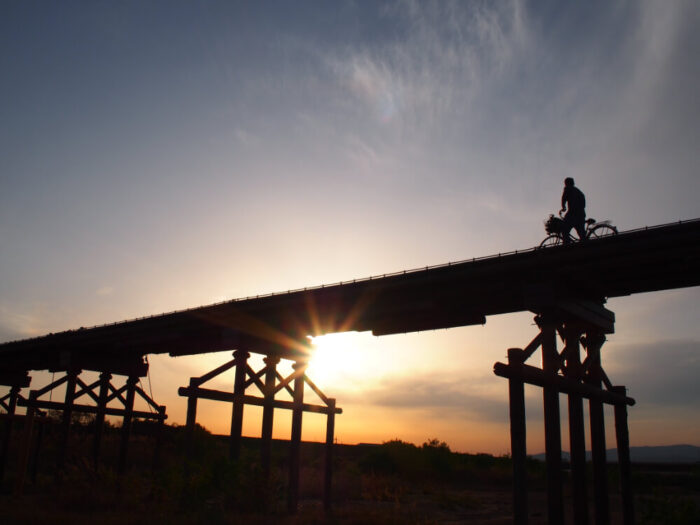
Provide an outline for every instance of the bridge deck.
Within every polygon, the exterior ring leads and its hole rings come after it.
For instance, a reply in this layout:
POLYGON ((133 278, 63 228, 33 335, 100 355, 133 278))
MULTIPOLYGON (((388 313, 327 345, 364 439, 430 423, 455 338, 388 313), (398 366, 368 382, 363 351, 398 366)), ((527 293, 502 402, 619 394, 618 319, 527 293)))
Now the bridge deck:
POLYGON ((314 288, 243 299, 86 329, 73 330, 30 339, 0 344, 0 370, 59 369, 67 365, 67 356, 89 368, 99 369, 101 363, 154 353, 193 354, 240 348, 262 353, 293 357, 305 351, 305 336, 340 331, 373 331, 376 335, 446 328, 485 323, 486 316, 519 311, 536 311, 561 301, 582 300, 600 301, 611 297, 700 285, 700 219, 631 231, 581 244, 516 252, 314 288))

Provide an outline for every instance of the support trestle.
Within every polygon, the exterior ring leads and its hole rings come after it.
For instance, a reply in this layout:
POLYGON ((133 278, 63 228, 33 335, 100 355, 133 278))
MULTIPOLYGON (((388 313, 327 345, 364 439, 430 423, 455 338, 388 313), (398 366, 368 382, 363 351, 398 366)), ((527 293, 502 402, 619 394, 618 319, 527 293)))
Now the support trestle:
POLYGON ((30 386, 31 379, 27 373, 23 372, 8 372, 0 373, 0 385, 10 387, 9 392, 0 398, 0 406, 5 412, 0 414, 4 420, 4 427, 2 430, 2 440, 0 443, 0 485, 3 481, 12 433, 16 416, 15 412, 19 401, 24 399, 21 394, 21 389, 30 386))
MULTIPOLYGON (((535 319, 540 331, 530 344, 523 349, 513 348, 508 350, 508 363, 495 363, 494 373, 509 380, 511 443, 514 482, 513 487, 514 524, 521 525, 528 523, 526 460, 526 432, 524 390, 524 384, 539 386, 543 390, 548 519, 549 524, 564 524, 561 430, 559 407, 559 394, 566 394, 568 398, 570 459, 573 501, 573 524, 580 525, 589 524, 587 495, 584 417, 583 400, 588 399, 589 408, 593 471, 594 516, 596 525, 608 524, 610 520, 605 443, 604 404, 614 405, 624 523, 628 525, 634 523, 634 514, 630 475, 629 441, 627 422, 627 406, 636 402, 627 396, 625 387, 612 385, 601 365, 600 350, 605 340, 605 333, 613 331, 611 322, 591 323, 590 317, 583 320, 570 313, 566 315, 559 311, 538 314, 535 319), (542 367, 538 368, 524 363, 541 347, 542 367), (557 335, 565 344, 560 352, 557 348, 557 335), (580 353, 581 345, 586 350, 586 357, 582 363, 580 353)), ((600 312, 613 314, 600 306, 600 312)))
POLYGON ((232 403, 232 412, 230 442, 230 453, 233 460, 239 459, 242 433, 244 406, 251 405, 263 407, 261 438, 261 465, 264 478, 269 481, 271 466, 271 451, 274 416, 274 408, 292 410, 292 424, 289 454, 288 509, 291 514, 297 512, 299 496, 300 450, 303 412, 326 414, 327 418, 324 482, 324 506, 327 511, 331 508, 332 470, 335 416, 342 413, 342 409, 336 407, 336 399, 328 398, 305 374, 308 362, 305 358, 299 358, 292 364, 293 372, 284 378, 277 369, 281 358, 271 355, 265 357, 263 368, 256 372, 248 363, 250 354, 243 350, 235 350, 232 360, 201 376, 191 378, 188 387, 179 388, 179 395, 188 398, 187 421, 188 439, 191 447, 194 431, 198 398, 232 403), (203 388, 202 384, 235 367, 234 392, 228 392, 203 388), (304 402, 305 385, 309 387, 319 398, 323 404, 309 404, 304 402), (276 399, 275 396, 283 390, 289 394, 291 401, 276 399), (251 387, 257 388, 262 397, 247 395, 246 390, 251 387))
POLYGON ((29 391, 29 398, 18 397, 16 405, 26 407, 24 433, 20 455, 20 465, 15 488, 16 492, 21 492, 30 463, 32 471, 36 471, 40 444, 41 424, 38 429, 33 450, 32 446, 36 416, 43 409, 61 411, 61 427, 56 464, 56 472, 59 479, 64 468, 70 439, 71 421, 74 413, 95 414, 95 424, 92 454, 93 465, 96 469, 99 464, 105 416, 122 416, 122 424, 117 468, 119 474, 123 474, 127 467, 127 458, 132 419, 136 418, 157 421, 158 425, 153 460, 155 466, 158 460, 164 422, 167 418, 165 406, 159 405, 139 386, 139 379, 147 374, 148 364, 140 361, 130 371, 125 372, 122 367, 114 374, 126 376, 125 384, 117 388, 112 382, 113 376, 109 371, 102 370, 98 380, 88 384, 80 376, 83 370, 76 367, 68 368, 62 376, 40 389, 29 391), (65 385, 65 396, 63 401, 48 400, 42 397, 65 385), (134 410, 134 404, 137 396, 146 402, 149 411, 134 410), (82 397, 85 401, 80 403, 82 397))

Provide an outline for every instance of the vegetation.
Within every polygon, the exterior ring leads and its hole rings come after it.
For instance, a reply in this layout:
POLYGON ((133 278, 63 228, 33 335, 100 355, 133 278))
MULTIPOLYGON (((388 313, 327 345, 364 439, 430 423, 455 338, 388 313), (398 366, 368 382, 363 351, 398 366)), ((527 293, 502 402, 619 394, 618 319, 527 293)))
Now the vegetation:
MULTIPOLYGON (((120 429, 106 424, 100 466, 95 469, 91 458, 94 418, 75 419, 64 472, 59 481, 55 475, 55 461, 60 435, 60 423, 47 421, 34 480, 27 483, 23 496, 13 495, 12 489, 16 476, 16 462, 10 460, 0 500, 3 523, 137 523, 290 524, 372 524, 511 523, 511 458, 453 452, 446 443, 433 438, 419 446, 396 439, 380 445, 336 446, 334 470, 334 514, 326 515, 322 509, 324 461, 323 444, 304 443, 301 450, 300 510, 296 516, 286 515, 288 442, 273 441, 271 477, 267 481, 262 474, 258 439, 244 439, 240 461, 228 460, 228 440, 197 425, 192 448, 188 449, 183 427, 166 425, 158 468, 153 468, 154 423, 135 421, 130 442, 128 472, 122 476, 116 474, 120 429)), ((652 471, 635 473, 638 521, 643 524, 699 523, 700 477, 697 468, 673 473, 652 471)), ((533 460, 529 464, 531 523, 545 523, 544 464, 533 460)), ((613 522, 619 521, 619 502, 612 497, 613 522)), ((19 431, 11 448, 11 459, 22 443, 19 431)), ((614 469, 611 469, 611 486, 615 486, 614 469)))

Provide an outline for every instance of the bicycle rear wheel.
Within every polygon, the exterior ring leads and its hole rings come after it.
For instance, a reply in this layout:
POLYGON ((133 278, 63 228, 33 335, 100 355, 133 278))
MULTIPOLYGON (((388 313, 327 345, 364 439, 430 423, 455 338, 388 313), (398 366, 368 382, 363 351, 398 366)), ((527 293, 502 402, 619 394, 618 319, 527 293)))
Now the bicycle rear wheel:
POLYGON ((616 227, 606 224, 601 224, 595 227, 587 234, 587 239, 595 239, 617 234, 618 232, 616 227))
POLYGON ((551 234, 543 240, 540 244, 538 248, 545 248, 555 246, 562 244, 562 240, 560 236, 556 234, 551 234))

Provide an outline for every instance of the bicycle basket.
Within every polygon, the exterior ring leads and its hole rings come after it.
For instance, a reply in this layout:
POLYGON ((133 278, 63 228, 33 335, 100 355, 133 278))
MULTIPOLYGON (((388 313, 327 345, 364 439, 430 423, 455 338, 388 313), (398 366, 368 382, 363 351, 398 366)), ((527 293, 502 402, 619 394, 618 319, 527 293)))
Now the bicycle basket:
POLYGON ((560 234, 563 230, 563 226, 564 222, 562 219, 558 218, 551 214, 545 222, 545 229, 548 234, 560 234))

